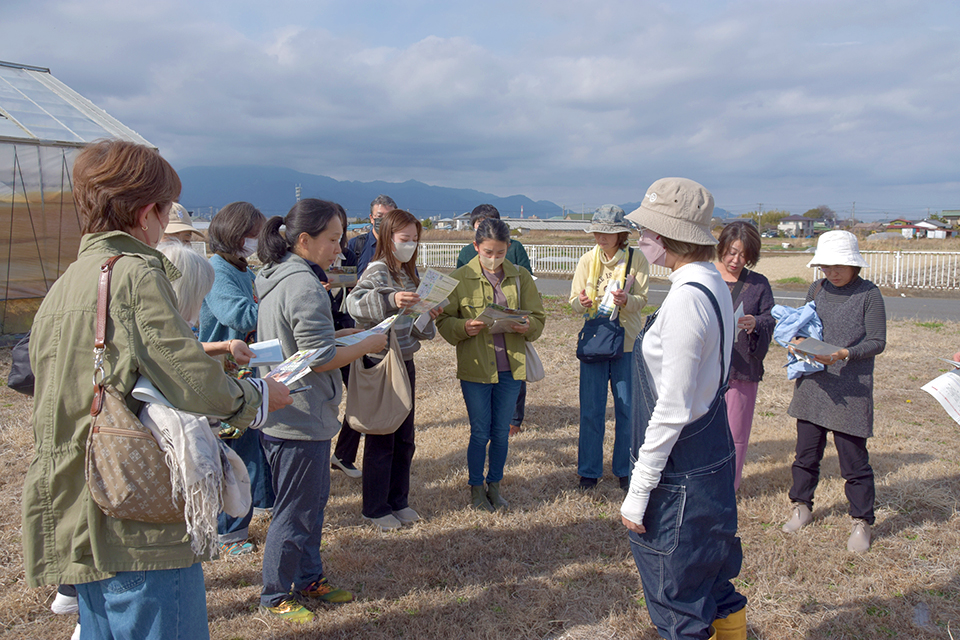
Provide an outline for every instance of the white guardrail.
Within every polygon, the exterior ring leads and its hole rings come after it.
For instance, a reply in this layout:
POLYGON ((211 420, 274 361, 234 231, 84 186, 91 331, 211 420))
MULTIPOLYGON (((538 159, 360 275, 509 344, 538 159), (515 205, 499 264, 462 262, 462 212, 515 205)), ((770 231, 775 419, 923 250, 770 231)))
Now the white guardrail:
MULTIPOLYGON (((529 256, 533 272, 536 276, 565 274, 572 276, 582 255, 591 249, 596 245, 540 245, 524 244, 524 248, 529 256)), ((463 243, 420 243, 418 266, 429 268, 454 269, 460 251, 464 245, 463 243)), ((650 273, 651 277, 666 278, 671 270, 657 266, 653 266, 650 273)))
MULTIPOLYGON (((870 266, 861 272, 861 276, 879 286, 897 289, 960 289, 960 252, 881 251, 860 251, 870 266)), ((572 275, 581 256, 595 245, 532 245, 523 245, 529 255, 534 275, 572 275)), ((463 243, 421 243, 418 264, 423 267, 454 269, 463 243)), ((663 267, 652 266, 650 277, 666 278, 671 271, 663 267)), ((816 269, 816 277, 822 277, 820 270, 816 269)))
MULTIPOLYGON (((960 253, 954 252, 886 251, 861 251, 861 254, 870 266, 862 271, 860 275, 878 286, 900 289, 960 289, 960 253)), ((817 268, 815 277, 822 277, 822 272, 817 268)))

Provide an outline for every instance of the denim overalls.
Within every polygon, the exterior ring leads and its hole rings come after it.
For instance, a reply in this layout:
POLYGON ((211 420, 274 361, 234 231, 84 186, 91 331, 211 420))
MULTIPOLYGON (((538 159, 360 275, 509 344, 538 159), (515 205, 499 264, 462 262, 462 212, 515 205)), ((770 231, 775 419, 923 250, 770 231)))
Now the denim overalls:
MULTIPOLYGON (((746 598, 736 591, 730 581, 739 574, 742 561, 741 543, 737 535, 737 509, 734 487, 735 457, 724 397, 728 370, 723 361, 724 337, 720 307, 714 295, 701 283, 689 282, 708 296, 721 325, 721 384, 706 414, 684 426, 662 473, 660 484, 652 490, 643 520, 644 534, 629 533, 633 555, 641 578, 650 617, 664 638, 710 638, 712 621, 740 610, 746 605, 746 598)), ((632 427, 632 459, 635 464, 655 404, 643 357, 642 340, 657 317, 655 312, 648 319, 634 346, 634 359, 632 427)))

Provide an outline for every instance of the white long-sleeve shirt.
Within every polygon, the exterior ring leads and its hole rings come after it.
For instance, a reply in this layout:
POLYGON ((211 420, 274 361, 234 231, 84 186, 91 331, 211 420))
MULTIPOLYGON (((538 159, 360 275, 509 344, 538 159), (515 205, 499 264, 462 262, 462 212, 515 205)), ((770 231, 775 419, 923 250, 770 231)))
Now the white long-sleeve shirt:
POLYGON ((683 427, 706 413, 719 388, 721 372, 720 353, 720 325, 712 305, 702 291, 685 283, 698 282, 710 289, 719 302, 725 331, 724 364, 729 367, 735 332, 732 302, 729 289, 712 263, 698 262, 682 266, 669 276, 672 285, 656 319, 645 335, 642 346, 644 362, 656 402, 632 476, 630 489, 621 509, 622 516, 641 525, 650 493, 659 483, 662 472, 683 427))

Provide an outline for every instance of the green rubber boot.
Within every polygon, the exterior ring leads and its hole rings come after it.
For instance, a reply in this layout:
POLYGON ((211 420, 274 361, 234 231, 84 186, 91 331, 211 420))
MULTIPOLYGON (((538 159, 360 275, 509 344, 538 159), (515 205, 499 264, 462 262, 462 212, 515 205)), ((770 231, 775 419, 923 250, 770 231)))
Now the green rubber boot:
POLYGON ((487 483, 487 489, 486 496, 493 509, 505 509, 509 507, 509 503, 500 495, 499 482, 494 483, 487 483))
POLYGON ((495 508, 491 505, 483 486, 471 486, 471 497, 472 505, 475 509, 482 510, 489 512, 493 512, 495 508))

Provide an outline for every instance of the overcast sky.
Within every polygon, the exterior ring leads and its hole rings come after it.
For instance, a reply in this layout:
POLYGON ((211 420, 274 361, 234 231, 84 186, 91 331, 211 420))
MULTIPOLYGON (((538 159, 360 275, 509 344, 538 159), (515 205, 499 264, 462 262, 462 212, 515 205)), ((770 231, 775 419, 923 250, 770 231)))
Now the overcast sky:
POLYGON ((575 209, 639 200, 654 179, 677 175, 696 179, 712 191, 719 206, 735 212, 779 208, 798 213, 824 203, 847 217, 855 200, 858 217, 884 214, 920 217, 929 210, 960 209, 960 37, 960 2, 779 0, 676 2, 573 0, 487 2, 274 0, 5 0, 0 59, 50 68, 55 76, 154 143, 175 166, 267 164, 349 180, 419 180, 430 184, 551 200, 575 209))

